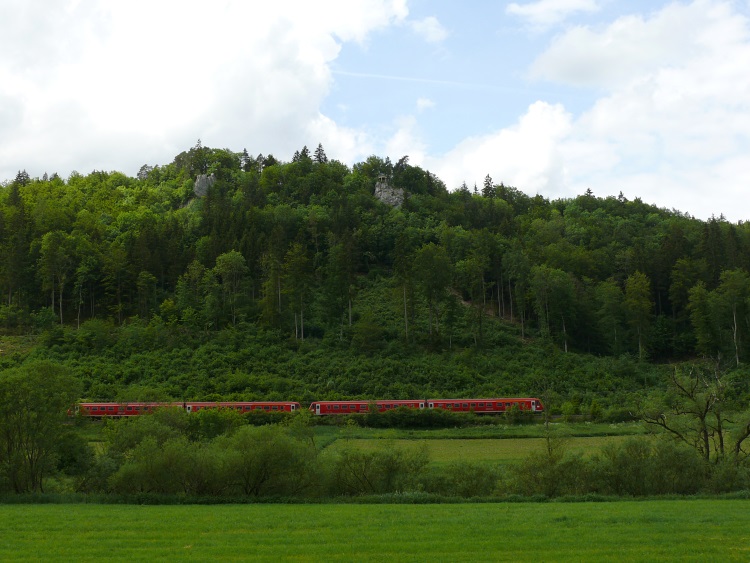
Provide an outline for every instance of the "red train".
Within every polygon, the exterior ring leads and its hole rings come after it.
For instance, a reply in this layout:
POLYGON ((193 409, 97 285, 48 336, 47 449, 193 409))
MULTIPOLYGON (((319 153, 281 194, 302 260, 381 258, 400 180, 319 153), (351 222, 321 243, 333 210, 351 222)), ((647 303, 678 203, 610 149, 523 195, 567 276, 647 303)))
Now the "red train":
MULTIPOLYGON (((351 401, 313 401, 308 409, 315 415, 320 416, 367 413, 373 405, 380 413, 403 407, 411 409, 441 409, 456 412, 471 412, 489 414, 503 413, 514 408, 531 413, 540 413, 544 411, 543 403, 538 398, 488 398, 484 399, 442 399, 351 401)), ((130 402, 125 403, 105 402, 93 402, 79 403, 75 409, 77 414, 94 418, 109 417, 127 417, 147 414, 158 408, 171 407, 181 408, 189 412, 196 412, 207 409, 222 408, 233 409, 242 412, 258 411, 275 412, 295 412, 301 409, 300 403, 291 401, 269 401, 229 402, 130 402)))
POLYGON ((384 412, 402 407, 413 409, 442 409, 457 412, 494 413, 503 413, 515 407, 522 411, 529 411, 533 413, 540 413, 544 410, 542 402, 536 398, 488 398, 486 399, 443 399, 409 400, 346 401, 316 401, 310 404, 310 410, 317 415, 332 415, 362 413, 369 412, 370 405, 376 405, 378 412, 384 412))
POLYGON ((126 417, 147 414, 158 408, 171 407, 181 408, 189 412, 197 412, 201 410, 216 408, 230 408, 242 412, 258 411, 279 412, 295 412, 300 410, 300 403, 288 401, 255 401, 253 402, 131 402, 124 403, 104 402, 100 403, 96 402, 79 403, 75 408, 78 415, 100 418, 105 416, 110 417, 126 417))

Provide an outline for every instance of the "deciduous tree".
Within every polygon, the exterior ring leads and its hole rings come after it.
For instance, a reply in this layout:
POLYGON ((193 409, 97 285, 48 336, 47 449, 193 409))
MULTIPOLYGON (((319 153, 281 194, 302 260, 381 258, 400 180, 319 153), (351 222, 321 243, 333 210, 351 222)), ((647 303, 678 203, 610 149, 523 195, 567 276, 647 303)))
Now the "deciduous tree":
POLYGON ((67 413, 80 393, 80 384, 62 366, 49 362, 33 362, 20 367, 0 372, 0 487, 5 483, 13 492, 20 493, 43 491, 45 478, 54 471, 58 457, 60 440, 64 432, 67 413))

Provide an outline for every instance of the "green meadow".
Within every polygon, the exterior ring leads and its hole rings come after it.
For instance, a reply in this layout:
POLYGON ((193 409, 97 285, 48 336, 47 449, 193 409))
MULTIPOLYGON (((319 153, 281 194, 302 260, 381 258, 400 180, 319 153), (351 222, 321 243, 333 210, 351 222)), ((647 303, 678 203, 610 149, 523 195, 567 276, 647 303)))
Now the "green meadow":
MULTIPOLYGON (((328 447, 334 450, 344 447, 353 447, 367 451, 380 449, 386 444, 409 450, 426 446, 431 463, 438 464, 462 461, 509 463, 521 461, 531 453, 543 451, 545 447, 545 440, 541 438, 475 439, 395 439, 386 441, 382 439, 339 439, 328 447)), ((563 439, 566 449, 590 455, 599 451, 607 444, 617 444, 629 439, 629 436, 610 436, 606 437, 570 437, 563 439)))
POLYGON ((527 503, 416 505, 257 505, 165 506, 81 505, 5 505, 0 513, 0 561, 50 560, 57 561, 91 561, 103 559, 150 561, 177 560, 270 560, 475 561, 521 560, 530 561, 654 561, 677 560, 708 561, 747 561, 750 557, 750 503, 739 500, 660 500, 656 501, 597 503, 527 503))

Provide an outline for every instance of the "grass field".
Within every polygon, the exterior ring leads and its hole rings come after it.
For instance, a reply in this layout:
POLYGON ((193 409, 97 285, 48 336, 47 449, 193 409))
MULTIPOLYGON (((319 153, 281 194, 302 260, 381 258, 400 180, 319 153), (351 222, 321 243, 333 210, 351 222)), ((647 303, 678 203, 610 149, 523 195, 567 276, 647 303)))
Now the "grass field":
MULTIPOLYGON (((410 439, 473 439, 542 438, 547 431, 542 423, 503 425, 491 425, 460 428, 453 428, 422 430, 418 429, 383 429, 337 426, 315 426, 316 435, 323 437, 345 437, 371 439, 385 438, 410 439)), ((558 422, 551 425, 553 433, 574 437, 630 436, 645 434, 645 425, 639 422, 621 423, 604 423, 576 422, 572 423, 558 422)))
POLYGON ((750 503, 736 500, 688 500, 599 503, 412 505, 323 505, 169 506, 73 505, 5 505, 0 512, 0 561, 52 560, 57 561, 131 560, 144 561, 187 560, 248 560, 489 561, 511 560, 538 561, 747 561, 750 557, 750 503))
MULTIPOLYGON (((339 439, 328 447, 332 450, 343 447, 352 446, 365 450, 376 450, 387 444, 406 449, 414 449, 426 444, 429 454, 429 458, 432 463, 439 464, 460 461, 494 462, 503 463, 517 462, 527 457, 530 453, 543 451, 546 442, 541 438, 520 439, 510 438, 508 439, 427 439, 422 440, 406 439, 383 440, 379 439, 339 439)), ((619 443, 630 438, 627 436, 611 436, 607 437, 575 437, 565 438, 565 448, 570 451, 578 451, 588 455, 596 452, 609 443, 619 443)))

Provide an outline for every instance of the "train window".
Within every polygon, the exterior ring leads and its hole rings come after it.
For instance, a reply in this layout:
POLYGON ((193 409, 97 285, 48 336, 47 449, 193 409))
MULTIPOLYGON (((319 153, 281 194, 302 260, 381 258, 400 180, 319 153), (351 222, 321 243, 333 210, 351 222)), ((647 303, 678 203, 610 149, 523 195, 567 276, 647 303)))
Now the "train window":
POLYGON ((110 406, 106 408, 108 409, 106 410, 110 411, 114 411, 114 407, 112 406, 110 406))
POLYGON ((257 405, 253 408, 256 410, 262 410, 262 406, 258 405, 257 405))
POLYGON ((272 410, 278 410, 278 406, 272 406, 272 410))
POLYGON ((339 410, 340 409, 340 405, 337 404, 333 406, 334 411, 335 410, 339 410))
POLYGON ((478 406, 481 408, 485 407, 485 403, 478 403, 478 406))
POLYGON ((391 405, 390 404, 386 404, 385 407, 386 409, 390 409, 391 407, 391 405))
POLYGON ((133 409, 133 407, 131 406, 127 406, 126 409, 128 411, 132 411, 133 409))
POLYGON ((471 408, 476 408, 477 404, 476 406, 476 403, 472 403, 470 404, 471 408))
POLYGON ((262 407, 264 408, 263 409, 267 411, 270 410, 270 406, 266 405, 262 407))
POLYGON ((460 404, 459 403, 455 403, 453 404, 454 408, 460 408, 460 404))
POLYGON ((468 403, 463 403, 462 406, 462 408, 468 408, 468 403))

